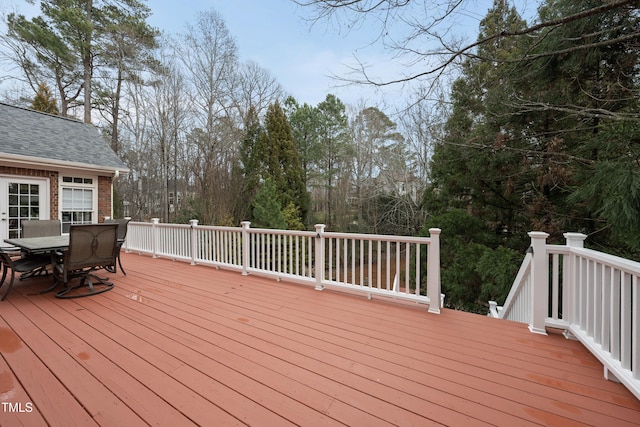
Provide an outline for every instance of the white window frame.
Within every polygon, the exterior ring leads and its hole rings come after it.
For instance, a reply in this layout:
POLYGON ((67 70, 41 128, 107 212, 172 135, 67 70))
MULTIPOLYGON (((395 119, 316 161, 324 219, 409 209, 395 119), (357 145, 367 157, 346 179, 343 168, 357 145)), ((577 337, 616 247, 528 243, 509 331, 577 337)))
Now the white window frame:
POLYGON ((67 231, 70 224, 77 224, 82 222, 70 222, 65 220, 63 212, 91 212, 91 223, 97 223, 98 209, 98 176, 89 176, 70 173, 61 173, 59 181, 59 216, 62 222, 62 229, 67 231), (91 190, 92 192, 91 210, 74 210, 65 209, 64 200, 64 189, 79 190, 91 190), (65 178, 71 178, 72 182, 65 182, 65 178), (87 183, 86 180, 91 180, 91 183, 87 183))
POLYGON ((14 182, 40 185, 40 196, 39 219, 43 220, 50 219, 50 182, 49 178, 44 178, 18 175, 0 174, 0 246, 2 246, 2 242, 5 238, 9 238, 9 223, 8 194, 7 183, 14 182))

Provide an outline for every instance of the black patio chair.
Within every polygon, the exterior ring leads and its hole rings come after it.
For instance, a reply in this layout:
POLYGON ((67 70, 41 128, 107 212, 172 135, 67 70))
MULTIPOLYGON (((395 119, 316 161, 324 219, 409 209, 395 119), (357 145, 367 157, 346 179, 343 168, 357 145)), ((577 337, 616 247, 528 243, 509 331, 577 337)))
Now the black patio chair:
POLYGON ((21 237, 26 238, 36 237, 57 236, 61 236, 61 221, 56 219, 52 220, 25 220, 21 221, 22 231, 21 237))
MULTIPOLYGON (((126 272, 122 266, 120 254, 121 250, 126 238, 128 228, 128 224, 130 221, 130 219, 119 219, 117 220, 113 219, 105 220, 105 223, 114 223, 118 224, 117 233, 118 242, 117 245, 117 258, 118 264, 122 272, 126 277, 126 272)), ((116 274, 115 265, 112 271, 109 269, 106 270, 116 274)))
POLYGON ((7 247, 0 247, 0 266, 2 273, 0 281, 0 289, 5 283, 5 279, 9 278, 7 282, 7 287, 2 296, 0 301, 4 301, 13 287, 15 276, 16 273, 25 274, 44 267, 50 263, 50 257, 45 255, 22 256, 20 252, 19 248, 7 247))
MULTIPOLYGON (((61 221, 56 219, 52 220, 25 220, 21 221, 22 232, 20 237, 27 238, 38 237, 57 236, 61 236, 61 221)), ((31 264, 36 266, 32 270, 23 272, 20 277, 20 281, 38 275, 48 274, 48 270, 47 267, 51 264, 49 255, 45 254, 41 255, 31 255, 23 254, 23 258, 31 258, 31 264)), ((25 260, 25 265, 29 265, 28 264, 25 260)))
POLYGON ((54 278, 57 284, 62 283, 65 288, 55 294, 57 298, 75 298, 94 295, 113 289, 114 284, 94 274, 98 270, 110 268, 115 268, 117 244, 117 230, 118 224, 101 224, 70 225, 68 250, 61 254, 61 262, 54 262, 54 278), (71 280, 79 279, 79 283, 72 284, 71 280))

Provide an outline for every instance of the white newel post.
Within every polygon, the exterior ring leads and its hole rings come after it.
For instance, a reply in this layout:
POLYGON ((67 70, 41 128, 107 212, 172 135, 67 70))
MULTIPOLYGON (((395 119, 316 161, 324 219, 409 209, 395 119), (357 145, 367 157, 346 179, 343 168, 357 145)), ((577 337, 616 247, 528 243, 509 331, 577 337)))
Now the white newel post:
MULTIPOLYGON (((568 258, 566 278, 563 279, 563 302, 566 301, 563 305, 563 319, 570 323, 574 323, 577 310, 578 283, 577 264, 575 255, 571 252, 568 258)), ((574 248, 584 248, 584 242, 587 237, 585 234, 572 232, 563 234, 566 240, 566 246, 574 248)), ((570 338, 568 332, 565 332, 565 337, 570 338)))
POLYGON ((318 290, 323 290, 324 288, 323 283, 324 279, 325 261, 324 259, 325 255, 325 250, 324 239, 323 235, 325 228, 325 224, 316 224, 315 227, 316 232, 315 245, 315 259, 314 270, 316 282, 315 289, 318 290))
POLYGON ((430 240, 427 257, 427 294, 430 302, 428 312, 438 314, 440 313, 441 301, 441 288, 440 265, 440 243, 439 236, 442 230, 438 228, 429 228, 430 240))
POLYGON ((159 256, 157 252, 157 245, 159 238, 158 233, 159 235, 158 223, 159 225, 159 218, 152 218, 152 231, 151 235, 152 241, 152 257, 154 258, 158 258, 159 256))
POLYGON ((546 250, 546 240, 550 234, 543 232, 529 232, 528 234, 531 239, 531 247, 533 251, 533 255, 531 268, 532 292, 531 298, 532 304, 532 310, 529 328, 530 332, 547 335, 546 331, 545 324, 549 309, 549 262, 546 250))
POLYGON ((250 242, 250 238, 248 230, 249 230, 251 222, 249 221, 241 221, 242 231, 242 275, 248 275, 249 260, 250 242))
POLYGON ((191 232, 191 249, 190 247, 191 255, 191 265, 196 265, 196 261, 198 250, 198 233, 197 229, 198 221, 197 219, 193 219, 189 221, 191 232))

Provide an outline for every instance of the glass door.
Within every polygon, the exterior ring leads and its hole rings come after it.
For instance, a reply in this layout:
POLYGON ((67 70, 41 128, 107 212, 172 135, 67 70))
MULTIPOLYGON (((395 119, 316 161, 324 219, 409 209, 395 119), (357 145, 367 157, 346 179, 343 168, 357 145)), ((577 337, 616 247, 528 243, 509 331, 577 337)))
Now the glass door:
POLYGON ((49 212, 48 181, 44 179, 41 180, 18 177, 0 177, 0 246, 5 238, 20 238, 22 220, 43 219, 49 219, 49 212))

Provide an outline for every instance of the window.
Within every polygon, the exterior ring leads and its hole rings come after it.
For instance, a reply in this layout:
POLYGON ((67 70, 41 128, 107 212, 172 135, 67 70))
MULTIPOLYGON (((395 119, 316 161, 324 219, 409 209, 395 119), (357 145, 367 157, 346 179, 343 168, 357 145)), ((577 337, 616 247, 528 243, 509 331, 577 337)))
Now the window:
POLYGON ((87 184, 91 185, 93 183, 93 179, 92 178, 88 178, 74 177, 64 176, 63 179, 63 183, 87 184))
POLYGON ((40 205, 41 199, 40 188, 42 184, 38 183, 22 182, 8 182, 8 208, 9 230, 9 238, 15 238, 20 237, 21 229, 21 222, 25 220, 35 220, 40 219, 40 205))
POLYGON ((70 225, 75 224, 86 224, 93 223, 94 216, 94 194, 96 194, 96 190, 93 185, 94 180, 90 178, 70 177, 65 176, 62 180, 62 195, 61 206, 62 230, 65 234, 69 232, 70 225))

